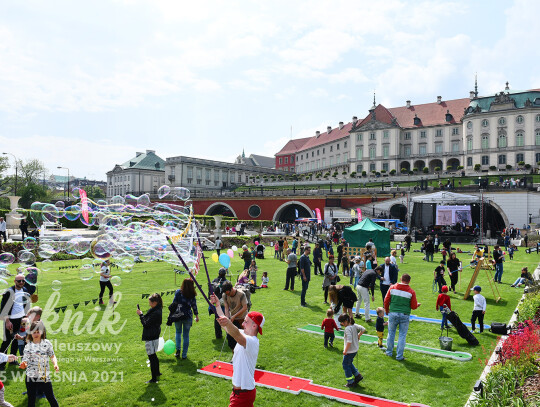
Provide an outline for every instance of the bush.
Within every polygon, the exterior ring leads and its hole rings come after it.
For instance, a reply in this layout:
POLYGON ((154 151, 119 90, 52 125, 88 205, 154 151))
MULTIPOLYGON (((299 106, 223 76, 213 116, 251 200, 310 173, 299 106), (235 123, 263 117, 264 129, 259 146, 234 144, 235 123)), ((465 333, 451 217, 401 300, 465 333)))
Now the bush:
POLYGON ((435 166, 434 171, 437 172, 441 171, 441 167, 436 167, 435 166))
POLYGON ((494 171, 498 168, 495 166, 490 166, 489 169, 493 171, 494 171))
POLYGON ((424 167, 423 169, 423 173, 427 174, 428 172, 429 174, 429 168, 428 167, 424 167))
POLYGON ((447 171, 451 171, 453 168, 453 166, 449 165, 446 167, 447 171))
POLYGON ((525 167, 528 171, 531 167, 531 165, 529 164, 525 164, 525 167))
POLYGON ((521 161, 519 162, 518 163, 519 166, 524 166, 525 164, 525 162, 523 161, 521 161))
POLYGON ((409 172, 408 171, 406 168, 405 168, 401 168, 400 172, 404 174, 409 172))
POLYGON ((384 174, 386 173, 386 170, 382 169, 384 170, 381 170, 381 173, 384 174))
POLYGON ((390 175, 395 175, 397 171, 394 169, 393 168, 390 172, 390 175))
POLYGON ((351 178, 355 178, 357 174, 356 171, 352 171, 354 172, 351 172, 350 176, 351 178))
POLYGON ((512 169, 512 165, 508 164, 507 163, 506 168, 507 170, 511 170, 512 169))
POLYGON ((366 177, 367 175, 366 171, 362 171, 362 177, 366 177))
POLYGON ((474 170, 477 171, 479 171, 481 169, 481 165, 479 164, 475 164, 474 166, 474 170))
POLYGON ((460 165, 456 168, 459 170, 463 170, 464 168, 464 166, 460 165))
POLYGON ((413 172, 418 172, 418 168, 414 167, 413 170, 413 172))

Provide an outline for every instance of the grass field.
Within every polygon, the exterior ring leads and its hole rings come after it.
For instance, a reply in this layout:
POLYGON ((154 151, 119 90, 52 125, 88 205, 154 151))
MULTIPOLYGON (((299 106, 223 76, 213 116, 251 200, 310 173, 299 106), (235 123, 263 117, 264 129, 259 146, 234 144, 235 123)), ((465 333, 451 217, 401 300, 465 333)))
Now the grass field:
MULTIPOLYGON (((53 384, 60 405, 87 406, 226 406, 231 388, 230 381, 200 374, 195 371, 218 358, 224 341, 214 339, 213 317, 208 316, 207 307, 201 296, 197 297, 201 321, 193 324, 187 361, 159 353, 162 376, 159 384, 144 384, 151 377, 141 336, 142 328, 135 310, 138 303, 145 312, 149 303, 140 294, 173 291, 186 275, 175 275, 172 266, 166 263, 137 264, 129 274, 113 269, 113 274, 121 275, 122 284, 114 289, 122 294, 113 316, 87 300, 96 299, 99 291, 98 274, 88 281, 80 280, 77 269, 58 270, 60 266, 77 265, 79 261, 55 262, 55 268, 40 275, 38 306, 46 307, 52 298, 51 281, 60 280, 62 285, 57 302, 51 307, 67 306, 65 312, 46 311, 44 318, 49 329, 48 338, 55 341, 62 377, 53 384), (78 309, 73 308, 73 303, 79 303, 78 309), (113 322, 105 324, 104 317, 113 322)), ((322 277, 313 276, 307 295, 308 308, 300 307, 300 284, 298 280, 295 292, 283 292, 286 264, 273 259, 268 249, 266 259, 259 261, 259 282, 262 271, 268 271, 271 288, 259 290, 252 297, 253 309, 263 312, 266 318, 258 361, 258 368, 311 379, 317 384, 341 388, 345 382, 341 362, 342 342, 336 340, 337 348, 324 350, 322 336, 300 332, 296 329, 309 323, 320 324, 328 307, 323 304, 322 277)), ((384 356, 376 346, 361 345, 356 364, 365 378, 357 392, 405 402, 419 402, 434 406, 463 406, 484 365, 496 342, 496 336, 487 332, 477 336, 482 346, 472 348, 451 329, 450 336, 454 338, 454 350, 469 352, 474 356, 471 362, 459 362, 410 352, 405 354, 407 360, 402 363, 384 356)), ((510 287, 524 265, 533 270, 540 257, 525 254, 521 249, 504 267, 503 284, 498 286, 503 300, 496 304, 483 271, 478 279, 488 303, 485 322, 508 322, 523 290, 510 287)), ((435 308, 437 294, 432 292, 433 269, 441 258, 436 256, 433 263, 423 262, 421 253, 409 252, 400 268, 400 274, 406 272, 412 276, 411 285, 423 305, 413 313, 421 316, 440 317, 435 308)), ((321 406, 339 406, 337 402, 304 394, 296 396, 260 387, 257 392, 256 406, 302 406, 314 403, 321 406)), ((409 343, 439 348, 439 325, 411 321, 407 339, 409 343)), ((6 399, 16 406, 26 405, 26 398, 20 395, 25 389, 17 368, 9 366, 2 377, 6 386, 6 399)), ((465 322, 470 319, 473 299, 461 300, 473 269, 463 271, 460 295, 451 294, 453 308, 465 322)), ((218 264, 208 260, 212 280, 217 276, 218 264)), ((221 360, 229 361, 232 353, 225 344, 221 360)), ((243 263, 235 257, 230 270, 238 271, 243 263)), ((374 324, 356 321, 366 326, 370 335, 375 333, 374 324)), ((378 289, 375 294, 375 307, 383 303, 378 289)), ((164 295, 165 305, 172 303, 173 295, 164 295)), ((467 263, 471 254, 460 254, 459 259, 467 263)), ((204 273, 198 279, 202 284, 205 278, 204 273)), ((464 251, 472 246, 459 245, 464 251)), ((48 405, 44 399, 38 405, 48 405)))

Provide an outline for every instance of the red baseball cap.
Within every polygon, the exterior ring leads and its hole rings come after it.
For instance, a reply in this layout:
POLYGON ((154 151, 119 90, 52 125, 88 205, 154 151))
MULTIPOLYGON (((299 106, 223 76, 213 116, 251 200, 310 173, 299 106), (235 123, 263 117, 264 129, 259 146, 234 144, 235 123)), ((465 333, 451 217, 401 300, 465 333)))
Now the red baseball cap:
POLYGON ((247 316, 258 325, 258 331, 261 335, 263 334, 262 330, 265 320, 264 316, 261 313, 254 311, 249 313, 248 314, 247 316))

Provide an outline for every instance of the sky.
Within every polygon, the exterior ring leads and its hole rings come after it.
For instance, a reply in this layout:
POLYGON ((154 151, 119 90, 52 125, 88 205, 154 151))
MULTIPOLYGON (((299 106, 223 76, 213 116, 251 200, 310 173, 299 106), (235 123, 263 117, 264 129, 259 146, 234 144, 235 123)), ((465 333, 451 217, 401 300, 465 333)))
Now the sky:
POLYGON ((72 176, 106 180, 106 172, 135 156, 136 151, 154 150, 162 158, 184 155, 231 162, 241 153, 274 156, 290 138, 311 137, 316 131, 366 116, 376 94, 376 101, 388 107, 434 102, 439 94, 444 99, 467 98, 477 75, 480 96, 503 90, 507 80, 512 90, 540 88, 540 54, 538 50, 540 2, 535 0, 445 1, 438 0, 332 1, 188 1, 178 0, 42 1, 0 2, 0 142, 3 151, 23 160, 40 159, 53 174, 66 175, 58 166, 68 167, 72 176))

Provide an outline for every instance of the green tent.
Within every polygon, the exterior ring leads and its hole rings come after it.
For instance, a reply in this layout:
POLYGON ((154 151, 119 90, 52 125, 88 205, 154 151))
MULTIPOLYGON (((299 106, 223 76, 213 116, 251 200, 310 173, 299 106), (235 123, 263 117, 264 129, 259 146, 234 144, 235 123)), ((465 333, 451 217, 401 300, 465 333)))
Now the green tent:
POLYGON ((344 229, 344 237, 351 247, 364 247, 369 240, 371 238, 377 249, 377 257, 385 257, 390 255, 390 230, 375 223, 370 219, 366 218, 359 223, 350 227, 344 229))

